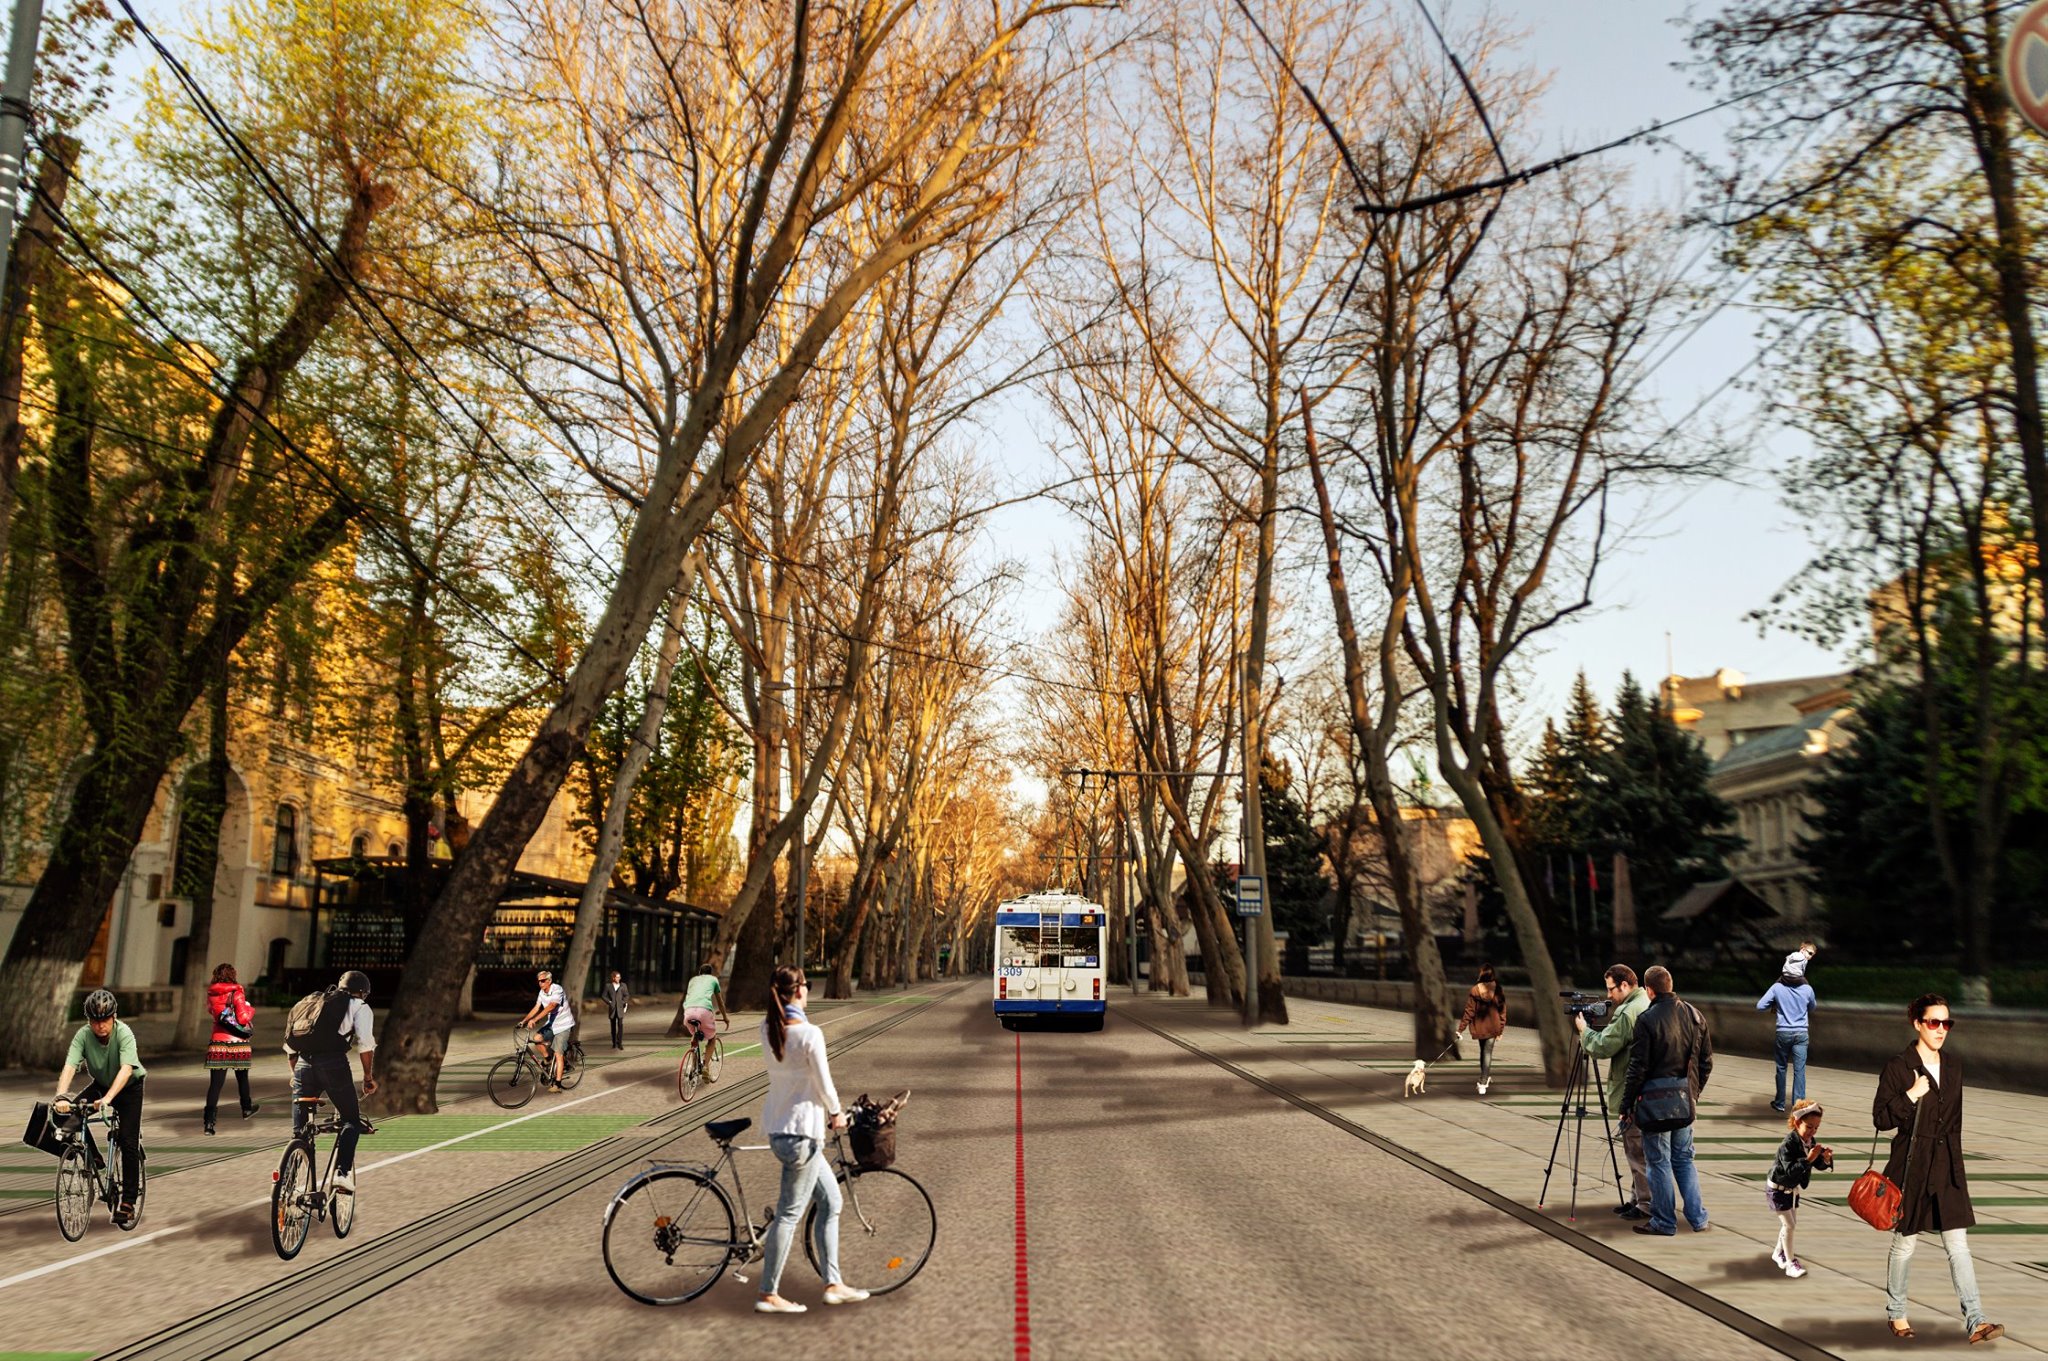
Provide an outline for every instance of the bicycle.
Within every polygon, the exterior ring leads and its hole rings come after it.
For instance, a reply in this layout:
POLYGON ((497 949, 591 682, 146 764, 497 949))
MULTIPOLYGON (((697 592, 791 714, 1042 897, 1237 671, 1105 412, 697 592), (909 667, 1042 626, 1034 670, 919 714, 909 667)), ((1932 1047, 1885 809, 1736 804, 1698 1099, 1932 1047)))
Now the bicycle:
MULTIPOLYGON (((512 1054, 496 1063, 487 1076, 487 1088, 494 1103, 504 1109, 517 1109, 526 1104, 535 1092, 551 1079, 552 1064, 531 1051, 535 1032, 515 1026, 515 1048, 512 1054)), ((586 1056, 573 1031, 564 1058, 561 1085, 564 1090, 574 1089, 582 1081, 586 1056)))
POLYGON ((86 1232, 95 1198, 107 1204, 112 1222, 124 1231, 132 1231, 141 1221, 146 1191, 146 1155, 138 1146, 133 1215, 125 1225, 118 1218, 118 1194, 124 1154, 115 1137, 119 1127, 118 1115, 111 1106, 96 1102, 90 1110, 82 1110, 83 1098, 72 1095, 58 1098, 50 1104, 57 1137, 62 1143, 55 1187, 55 1205, 60 1232, 67 1241, 78 1242, 86 1232), (98 1122, 107 1132, 107 1152, 104 1157, 89 1127, 98 1122))
MULTIPOLYGON (((357 1206, 355 1193, 338 1193, 333 1186, 339 1141, 331 1147, 325 1173, 315 1179, 318 1136, 340 1134, 343 1123, 337 1111, 320 1112, 326 1097, 294 1097, 294 1104, 307 1107, 309 1118, 288 1143, 273 1178, 271 1226, 273 1245, 281 1259, 290 1260, 302 1249, 315 1219, 327 1219, 337 1239, 345 1239, 352 1229, 357 1206)), ((375 1134, 376 1128, 366 1120, 362 1122, 363 1134, 375 1134)))
MULTIPOLYGON (((731 1267, 747 1266, 762 1254, 775 1207, 771 1201, 758 1221, 743 1209, 747 1204, 735 1152, 769 1150, 769 1144, 735 1146, 732 1140, 753 1124, 747 1118, 708 1122, 704 1127, 722 1153, 715 1165, 653 1161, 622 1186, 605 1208, 602 1248, 607 1271, 620 1289, 639 1302, 652 1305, 680 1304, 701 1296, 731 1267), (734 1188, 729 1194, 722 1181, 729 1166, 734 1188)), ((906 1286, 928 1261, 936 1236, 936 1215, 929 1196, 915 1179, 892 1168, 863 1169, 849 1158, 843 1132, 834 1131, 831 1141, 843 1203, 840 1225, 840 1261, 843 1284, 880 1296, 906 1286)), ((806 1256, 814 1270, 821 1268, 816 1238, 818 1206, 810 1205, 799 1229, 806 1256)))
POLYGON ((680 1061, 677 1074, 677 1084, 680 1100, 686 1104, 692 1100, 701 1086, 717 1082, 722 1066, 724 1049, 721 1036, 715 1032, 708 1040, 693 1034, 690 1048, 680 1061))

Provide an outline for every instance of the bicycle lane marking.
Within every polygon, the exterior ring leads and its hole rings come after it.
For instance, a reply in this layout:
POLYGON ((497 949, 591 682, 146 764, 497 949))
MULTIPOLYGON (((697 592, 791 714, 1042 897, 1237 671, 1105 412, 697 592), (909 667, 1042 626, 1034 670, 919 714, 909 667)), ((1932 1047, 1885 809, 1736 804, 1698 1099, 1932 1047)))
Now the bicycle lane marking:
MULTIPOLYGON (((174 1225, 0 1279, 0 1290, 60 1272, 73 1266, 145 1244, 251 1208, 270 1204, 271 1196, 267 1194, 182 1224, 174 1225)), ((673 1072, 664 1071, 603 1091, 458 1135, 431 1145, 401 1153, 357 1168, 359 1172, 374 1170, 488 1134, 494 1134, 526 1121, 563 1112, 581 1104, 618 1094, 651 1080, 673 1081, 673 1072)), ((859 1009, 850 1008, 838 1015, 822 1019, 816 1024, 823 1025, 858 1014, 859 1009)), ((759 1050, 757 1043, 726 1051, 728 1058, 759 1050)))
POLYGON ((1014 1345, 1016 1361, 1028 1361, 1031 1355, 1029 1309, 1025 1163, 1024 1157, 1022 1057, 1021 1031, 1015 1033, 1016 1048, 1015 1141, 1015 1274, 1014 1345))

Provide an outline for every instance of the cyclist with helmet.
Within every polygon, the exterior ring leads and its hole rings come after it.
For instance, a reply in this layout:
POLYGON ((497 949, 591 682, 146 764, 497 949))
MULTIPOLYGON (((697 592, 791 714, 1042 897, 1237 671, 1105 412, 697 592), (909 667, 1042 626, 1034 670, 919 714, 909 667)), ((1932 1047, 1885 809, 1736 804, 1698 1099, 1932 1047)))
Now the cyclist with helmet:
MULTIPOLYGON (((329 1097, 343 1123, 336 1143, 334 1188, 338 1193, 354 1194, 353 1162, 359 1135, 375 1130, 362 1116, 347 1053, 353 1046, 361 1063, 363 1095, 372 1095, 378 1090, 373 1071, 374 1040, 372 1014, 366 1000, 371 986, 369 977, 358 969, 342 973, 337 988, 328 992, 309 1031, 287 1035, 286 1051, 293 1061, 293 1094, 295 1098, 329 1097)), ((310 1103, 294 1099, 294 1134, 302 1129, 313 1111, 310 1103)))
POLYGON ((74 1074, 82 1066, 91 1081, 81 1095, 89 1109, 102 1105, 112 1106, 118 1121, 112 1135, 122 1154, 115 1222, 123 1228, 133 1225, 135 1214, 135 1176, 140 1164, 140 1135, 145 1067, 140 1061, 133 1031, 117 1018, 118 1003, 113 993, 101 987, 89 994, 83 1006, 87 1024, 73 1036, 55 1091, 59 1097, 67 1096, 74 1074))

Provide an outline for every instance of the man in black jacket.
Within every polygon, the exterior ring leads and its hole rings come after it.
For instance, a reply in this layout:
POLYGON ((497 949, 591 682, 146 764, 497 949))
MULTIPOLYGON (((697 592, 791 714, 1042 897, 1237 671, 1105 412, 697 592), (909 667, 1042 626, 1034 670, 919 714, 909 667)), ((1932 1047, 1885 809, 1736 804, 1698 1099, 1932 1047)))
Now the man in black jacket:
POLYGON ((1650 1222, 1634 1226, 1636 1234, 1676 1235, 1676 1200, 1682 1200, 1687 1222, 1694 1232, 1704 1232, 1710 1227, 1694 1164, 1693 1109, 1712 1072, 1712 1047, 1704 1017, 1694 1008, 1676 997, 1670 972, 1662 966, 1651 966, 1642 978, 1652 1002, 1637 1020, 1622 1101, 1623 1119, 1641 1122, 1645 1113, 1637 1109, 1648 1085, 1654 1093, 1677 1086, 1687 1092, 1681 1126, 1659 1130, 1644 1129, 1642 1136, 1651 1194, 1650 1222), (1657 1083, 1658 1079, 1685 1079, 1684 1083, 1657 1083))

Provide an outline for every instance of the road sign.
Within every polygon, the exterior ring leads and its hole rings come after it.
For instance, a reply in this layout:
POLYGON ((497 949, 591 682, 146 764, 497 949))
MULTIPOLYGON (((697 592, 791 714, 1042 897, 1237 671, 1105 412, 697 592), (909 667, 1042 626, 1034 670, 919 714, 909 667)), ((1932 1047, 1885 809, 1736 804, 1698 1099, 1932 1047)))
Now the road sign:
POLYGON ((1246 917, 1263 915, 1263 885, 1260 877, 1243 875, 1237 878, 1237 915, 1246 917))
POLYGON ((2016 18, 2006 46, 2002 68, 2008 94, 2021 117, 2038 132, 2048 136, 2048 0, 2036 0, 2016 18))

